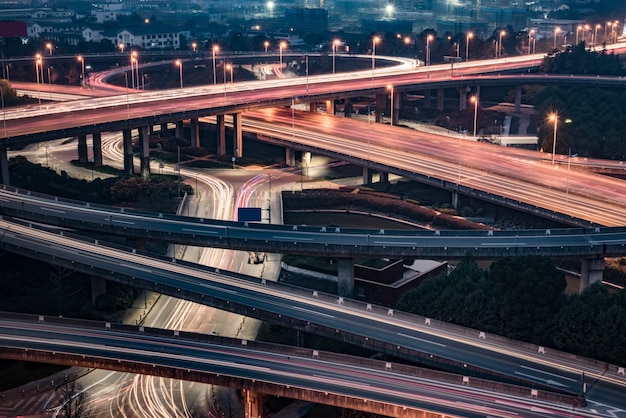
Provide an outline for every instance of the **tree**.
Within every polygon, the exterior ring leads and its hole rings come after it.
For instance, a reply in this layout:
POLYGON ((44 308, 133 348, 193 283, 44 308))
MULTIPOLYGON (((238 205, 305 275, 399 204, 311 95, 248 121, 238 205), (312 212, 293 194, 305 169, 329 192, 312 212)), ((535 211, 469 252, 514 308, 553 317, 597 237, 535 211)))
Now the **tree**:
POLYGON ((57 389, 56 393, 58 404, 58 414, 55 416, 62 418, 88 418, 93 416, 91 411, 87 402, 88 401, 86 393, 81 384, 77 380, 73 380, 64 384, 57 389))

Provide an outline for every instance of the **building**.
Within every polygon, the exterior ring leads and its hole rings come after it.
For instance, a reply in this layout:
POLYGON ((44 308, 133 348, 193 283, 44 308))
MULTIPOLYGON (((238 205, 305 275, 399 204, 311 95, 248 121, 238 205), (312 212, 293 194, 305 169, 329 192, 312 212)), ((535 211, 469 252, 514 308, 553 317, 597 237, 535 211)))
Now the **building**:
POLYGON ((157 26, 145 25, 145 26, 126 28, 117 33, 116 40, 117 45, 122 44, 125 48, 138 47, 146 50, 155 49, 162 49, 167 48, 176 49, 180 49, 180 35, 178 30, 161 26, 157 26))

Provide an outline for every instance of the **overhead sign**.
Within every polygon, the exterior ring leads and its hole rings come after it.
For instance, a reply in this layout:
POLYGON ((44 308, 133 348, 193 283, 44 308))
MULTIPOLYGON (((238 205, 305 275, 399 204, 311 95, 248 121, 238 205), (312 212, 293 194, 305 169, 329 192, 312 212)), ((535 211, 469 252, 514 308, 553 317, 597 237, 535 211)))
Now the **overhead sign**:
POLYGON ((455 63, 456 62, 462 62, 462 58, 461 57, 451 56, 444 56, 444 61, 447 62, 455 63))
POLYGON ((238 222, 261 222, 261 208, 238 208, 238 222))

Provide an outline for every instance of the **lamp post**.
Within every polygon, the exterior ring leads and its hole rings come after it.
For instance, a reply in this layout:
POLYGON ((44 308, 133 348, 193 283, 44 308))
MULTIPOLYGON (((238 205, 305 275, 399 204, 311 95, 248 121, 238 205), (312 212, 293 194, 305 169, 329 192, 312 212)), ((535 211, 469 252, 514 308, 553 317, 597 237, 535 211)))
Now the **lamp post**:
POLYGON ((466 36, 466 45, 465 58, 466 62, 469 61, 469 45, 470 39, 472 39, 474 34, 472 32, 468 32, 468 33, 466 36))
POLYGON ((220 51, 219 50, 219 46, 217 45, 213 45, 212 50, 212 54, 213 74, 213 83, 215 86, 216 82, 216 52, 220 51))
POLYGON ((40 72, 40 65, 42 68, 42 58, 40 54, 36 54, 36 77, 38 92, 38 98, 39 106, 41 103, 41 97, 40 78, 39 79, 40 72))
POLYGON ((376 70, 375 69, 375 60, 376 48, 376 44, 380 41, 380 37, 376 36, 375 35, 372 39, 372 71, 376 70))
MULTIPOLYGON (((48 82, 49 88, 49 99, 52 100, 52 96, 51 81, 51 68, 49 64, 47 67, 48 82)), ((43 81, 43 77, 42 75, 42 79, 43 81)))
POLYGON ((227 64, 226 67, 227 71, 228 69, 230 73, 230 83, 233 83, 233 65, 231 64, 227 64))
POLYGON ((179 71, 180 87, 182 90, 183 86, 183 64, 181 60, 179 59, 178 58, 175 62, 175 64, 179 67, 179 71))
POLYGON ((607 36, 607 31, 610 26, 611 26, 611 22, 607 22, 604 29, 604 38, 608 37, 607 36))
POLYGON ((81 62, 81 89, 83 86, 85 74, 85 66, 84 57, 80 55, 76 58, 81 62))
POLYGON ((597 37, 598 29, 600 29, 602 27, 601 24, 596 24, 595 26, 594 37, 593 44, 595 49, 597 42, 597 37))
POLYGON ((120 48, 120 53, 122 53, 123 55, 125 45, 123 44, 125 43, 120 42, 118 45, 119 50, 120 48))
POLYGON ((389 84, 387 87, 390 91, 390 125, 393 126, 394 124, 394 89, 393 85, 389 84))
POLYGON ((336 67, 336 65, 335 67, 336 53, 336 49, 339 44, 340 41, 338 39, 334 39, 336 40, 333 40, 332 49, 333 56, 332 57, 332 72, 334 75, 336 67))
POLYGON ((578 45, 579 41, 579 32, 582 28, 582 25, 578 25, 576 29, 576 45, 578 45))
POLYGON ((130 60, 131 66, 131 85, 132 89, 135 89, 135 76, 134 67, 136 60, 137 59, 133 56, 131 56, 131 62, 130 60))
POLYGON ((499 55, 500 57, 502 53, 502 37, 506 35, 506 31, 502 30, 501 30, 499 34, 499 40, 498 47, 496 53, 496 57, 497 59, 499 55))
POLYGON ((196 42, 192 42, 191 47, 192 45, 192 51, 195 53, 197 50, 197 44, 196 42))
POLYGON ((52 45, 49 41, 47 44, 46 42, 46 49, 48 49, 50 57, 51 55, 52 57, 52 45))
POLYGON ((283 50, 286 46, 286 42, 282 41, 279 44, 279 64, 282 69, 282 54, 283 50))
POLYGON ((473 130, 473 134, 474 138, 476 138, 477 132, 477 111, 478 99, 477 95, 470 97, 470 101, 474 104, 474 111, 473 130))
POLYGON ((430 34, 429 34, 426 39, 426 65, 429 66, 430 64, 430 47, 429 45, 431 40, 433 40, 433 36, 430 34))
POLYGON ((557 113, 553 113, 549 115, 549 120, 553 122, 554 123, 553 138, 552 163, 554 166, 555 162, 555 157, 556 147, 557 135, 558 115, 557 113))
POLYGON ((270 41, 265 41, 264 43, 265 53, 267 53, 268 52, 269 42, 270 41))
POLYGON ((528 53, 530 56, 531 52, 531 38, 534 38, 534 29, 530 29, 528 33, 528 53))
POLYGON ((588 30, 590 35, 591 33, 591 29, 588 23, 584 26, 583 35, 583 42, 587 43, 587 40, 586 35, 588 30))

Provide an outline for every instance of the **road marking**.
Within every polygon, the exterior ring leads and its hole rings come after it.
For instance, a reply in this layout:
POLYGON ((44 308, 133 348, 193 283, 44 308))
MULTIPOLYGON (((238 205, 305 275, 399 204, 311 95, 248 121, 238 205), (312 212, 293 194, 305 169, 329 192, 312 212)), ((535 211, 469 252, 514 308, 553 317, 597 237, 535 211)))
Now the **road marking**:
POLYGON ((536 372, 541 373, 552 376, 562 379, 572 381, 572 382, 576 382, 579 380, 575 379, 566 377, 560 375, 537 369, 527 366, 519 366, 522 368, 536 372))
POLYGON ((305 312, 312 314, 323 316, 330 318, 334 318, 334 316, 332 315, 326 314, 312 310, 299 307, 291 305, 293 309, 305 312))
POLYGON ((505 246, 513 246, 526 245, 526 243, 524 242, 513 242, 507 243, 509 242, 504 242, 502 243, 481 243, 481 246, 500 246, 498 247, 505 246))
POLYGON ((195 232, 205 234, 217 234, 220 232, 214 231, 200 230, 183 228, 182 230, 188 232, 195 232))
POLYGON ((63 214, 67 212, 61 210, 48 208, 46 207, 40 207, 41 210, 48 211, 52 212, 59 213, 63 214))
POLYGON ((515 374, 529 378, 537 381, 541 381, 544 382, 549 385, 556 386, 567 387, 567 385, 565 385, 550 379, 543 379, 537 376, 532 375, 519 372, 516 371, 515 374))
POLYGON ((125 221, 116 219, 112 219, 112 222, 126 224, 136 224, 133 222, 129 221, 125 221))
MULTIPOLYGON (((294 241, 294 237, 284 236, 273 236, 273 238, 278 239, 282 239, 292 241, 294 241)), ((298 241, 313 241, 313 238, 295 238, 297 242, 298 241)))
POLYGON ((420 341, 431 344, 443 347, 446 347, 446 345, 444 344, 428 340, 417 337, 411 336, 406 334, 398 333, 396 334, 400 336, 420 341))

